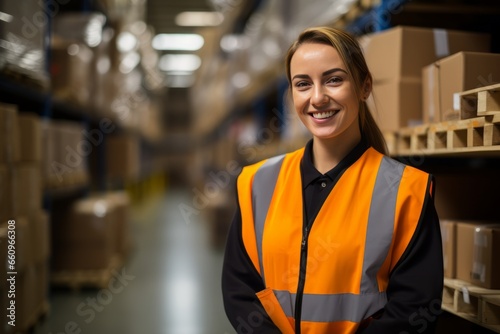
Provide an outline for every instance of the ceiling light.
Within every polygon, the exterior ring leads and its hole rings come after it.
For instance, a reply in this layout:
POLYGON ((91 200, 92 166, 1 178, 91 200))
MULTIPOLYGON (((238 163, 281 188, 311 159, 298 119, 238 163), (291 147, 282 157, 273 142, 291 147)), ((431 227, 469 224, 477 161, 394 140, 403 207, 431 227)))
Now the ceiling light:
POLYGON ((157 50, 171 50, 194 51, 198 50, 204 45, 204 40, 202 36, 197 34, 158 34, 153 38, 152 43, 153 48, 157 50))
POLYGON ((223 19, 223 14, 216 12, 189 11, 187 11, 178 14, 175 19, 176 24, 180 26, 217 26, 222 23, 223 19))
POLYGON ((188 54, 168 54, 164 55, 160 58, 159 64, 159 68, 163 71, 190 72, 197 70, 201 65, 201 60, 199 56, 188 54))

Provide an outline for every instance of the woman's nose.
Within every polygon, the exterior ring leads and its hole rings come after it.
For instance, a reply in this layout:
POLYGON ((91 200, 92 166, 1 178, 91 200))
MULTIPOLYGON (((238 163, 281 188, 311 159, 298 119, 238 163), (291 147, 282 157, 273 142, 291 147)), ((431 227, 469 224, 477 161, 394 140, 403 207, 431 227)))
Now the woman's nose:
POLYGON ((327 103, 328 103, 328 96, 324 90, 323 87, 319 86, 315 86, 312 93, 313 94, 311 98, 311 104, 315 105, 316 106, 321 106, 327 103))

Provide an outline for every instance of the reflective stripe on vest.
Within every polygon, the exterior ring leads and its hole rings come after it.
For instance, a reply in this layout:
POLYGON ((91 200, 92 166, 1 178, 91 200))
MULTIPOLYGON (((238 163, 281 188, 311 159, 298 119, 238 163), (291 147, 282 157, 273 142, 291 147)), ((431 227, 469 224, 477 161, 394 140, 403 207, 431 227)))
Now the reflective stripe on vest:
POLYGON ((255 228, 255 232, 258 248, 258 256, 262 278, 265 278, 262 257, 262 239, 265 221, 274 191, 279 172, 285 155, 281 155, 276 157, 268 159, 258 170, 255 176, 252 187, 252 204, 255 228))
MULTIPOLYGON (((321 322, 347 321, 358 322, 362 320, 367 316, 383 308, 387 301, 386 292, 380 292, 377 281, 377 275, 389 252, 393 234, 396 206, 396 202, 399 186, 404 169, 403 165, 387 157, 383 157, 378 170, 372 196, 368 220, 363 266, 360 290, 360 294, 345 293, 339 294, 303 294, 302 321, 321 322), (370 242, 370 240, 382 240, 383 242, 370 242)), ((265 279, 262 257, 262 244, 265 221, 271 202, 280 170, 285 156, 283 155, 268 160, 257 170, 252 185, 252 204, 254 216, 254 223, 259 263, 262 278, 265 279)), ((293 311, 296 296, 286 291, 273 290, 287 317, 293 317, 293 311)))

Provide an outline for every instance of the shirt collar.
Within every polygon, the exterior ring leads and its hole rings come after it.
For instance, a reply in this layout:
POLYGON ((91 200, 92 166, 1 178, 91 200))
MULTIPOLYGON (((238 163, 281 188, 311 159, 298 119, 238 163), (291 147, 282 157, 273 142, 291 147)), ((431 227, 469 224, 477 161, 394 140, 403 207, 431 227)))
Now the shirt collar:
POLYGON ((344 171, 360 158, 369 147, 363 137, 358 144, 343 158, 339 164, 324 174, 321 174, 315 167, 313 163, 313 154, 312 152, 313 138, 306 144, 303 157, 301 161, 301 167, 302 183, 304 189, 318 178, 326 176, 332 180, 334 180, 344 171))

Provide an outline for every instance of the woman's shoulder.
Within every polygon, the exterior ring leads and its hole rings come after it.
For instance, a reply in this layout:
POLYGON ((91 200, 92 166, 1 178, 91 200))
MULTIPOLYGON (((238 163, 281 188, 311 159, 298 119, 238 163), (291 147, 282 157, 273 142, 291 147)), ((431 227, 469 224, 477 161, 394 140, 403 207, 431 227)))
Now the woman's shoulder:
POLYGON ((411 157, 407 159, 403 158, 399 159, 379 152, 372 148, 371 149, 372 154, 377 155, 384 160, 386 165, 389 165, 396 169, 405 170, 405 172, 409 172, 422 175, 431 175, 419 167, 423 164, 423 157, 417 158, 411 158, 411 157))

